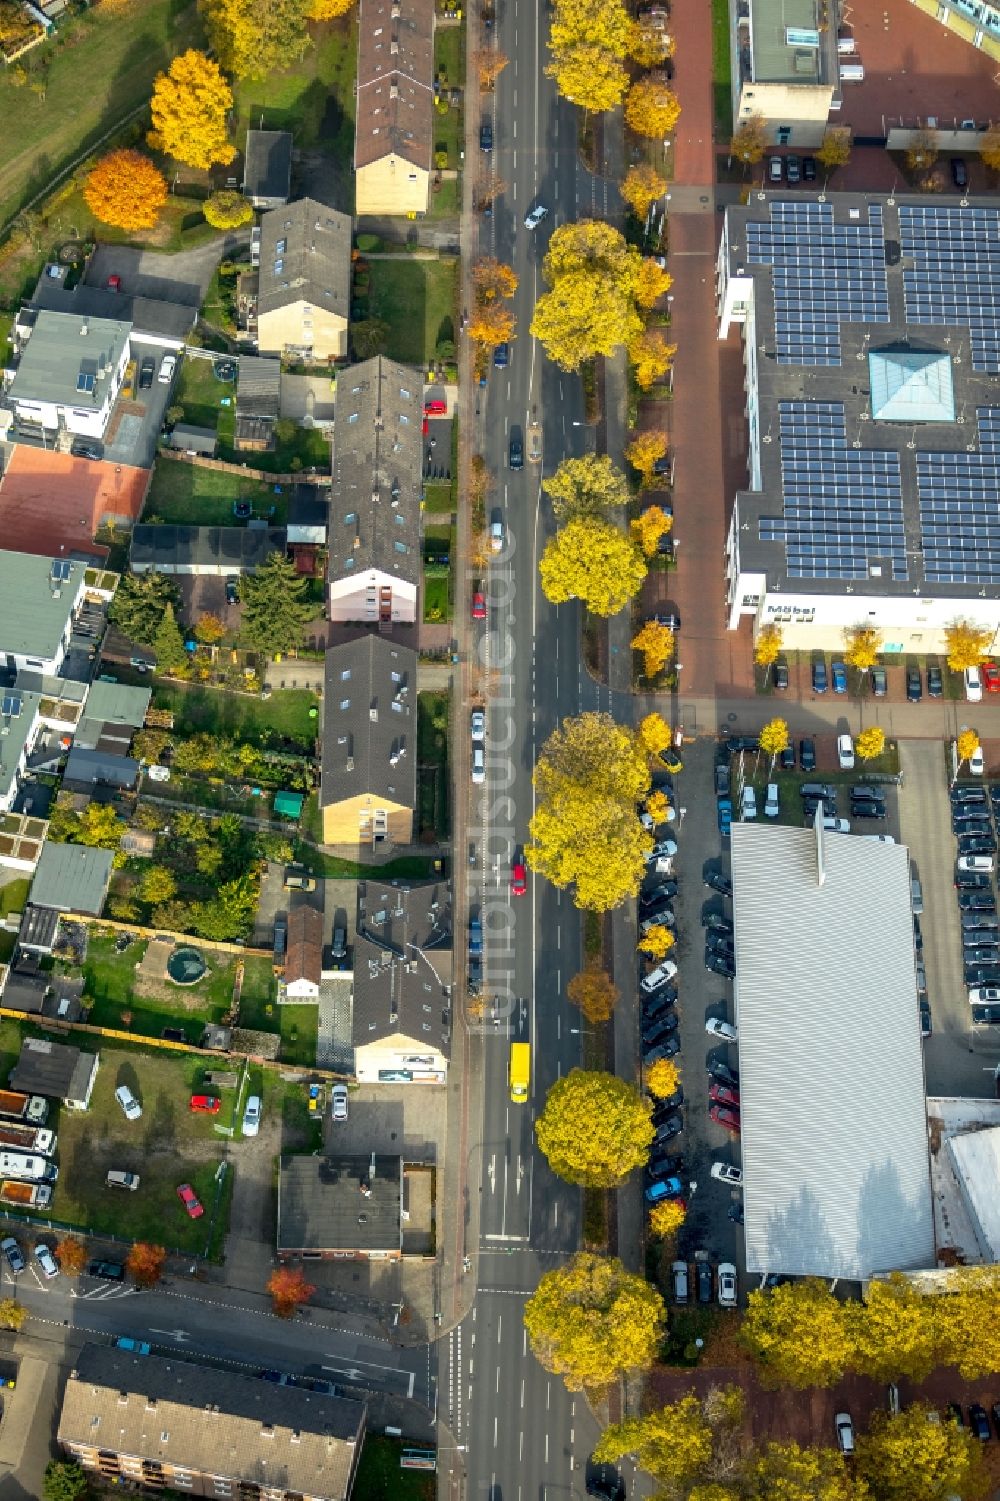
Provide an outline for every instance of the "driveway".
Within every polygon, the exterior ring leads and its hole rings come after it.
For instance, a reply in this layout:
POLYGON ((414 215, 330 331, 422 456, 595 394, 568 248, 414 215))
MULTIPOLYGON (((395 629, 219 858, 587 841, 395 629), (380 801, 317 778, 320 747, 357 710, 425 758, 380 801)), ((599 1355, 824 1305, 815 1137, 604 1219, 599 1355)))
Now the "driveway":
POLYGON ((109 276, 116 273, 121 279, 124 294, 174 302, 193 307, 200 307, 217 265, 222 258, 249 244, 247 233, 243 231, 192 249, 171 254, 139 250, 122 246, 99 245, 88 266, 85 281, 88 286, 105 287, 109 276))
POLYGON ((273 1165, 282 1148, 282 1122, 275 1112, 264 1111, 258 1137, 238 1140, 230 1149, 228 1160, 235 1177, 230 1216, 230 1227, 226 1242, 225 1278, 227 1286, 258 1293, 264 1292, 274 1264, 277 1209, 277 1196, 273 1165))

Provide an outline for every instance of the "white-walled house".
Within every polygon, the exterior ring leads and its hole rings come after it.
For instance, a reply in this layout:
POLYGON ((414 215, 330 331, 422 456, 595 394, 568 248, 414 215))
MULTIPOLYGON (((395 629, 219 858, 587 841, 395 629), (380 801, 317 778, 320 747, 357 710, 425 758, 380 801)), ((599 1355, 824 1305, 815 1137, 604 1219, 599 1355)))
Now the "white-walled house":
POLYGON ((22 349, 9 391, 9 399, 21 429, 51 438, 64 429, 80 437, 103 439, 129 361, 131 322, 41 309, 22 349))

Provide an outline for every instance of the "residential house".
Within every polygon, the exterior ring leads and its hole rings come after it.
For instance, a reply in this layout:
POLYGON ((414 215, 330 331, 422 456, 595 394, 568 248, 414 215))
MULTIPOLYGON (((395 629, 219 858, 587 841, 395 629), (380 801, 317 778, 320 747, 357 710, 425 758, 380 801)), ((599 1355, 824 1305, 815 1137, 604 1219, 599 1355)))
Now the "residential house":
POLYGON ((30 892, 32 905, 62 912, 99 916, 106 898, 113 866, 113 851, 86 846, 46 842, 39 858, 30 892))
POLYGON ((17 938, 18 947, 26 952, 42 956, 51 955, 54 949, 60 920, 59 913, 51 909, 40 908, 29 903, 23 914, 17 938))
POLYGON ((290 194, 293 138, 290 132, 249 129, 247 135, 244 162, 243 193, 257 209, 273 209, 287 203, 290 194))
POLYGON ((0 666, 13 673, 28 668, 54 677, 62 665, 68 648, 74 623, 87 593, 85 563, 69 559, 55 559, 33 554, 0 551, 0 666))
POLYGON ((392 1082, 444 1083, 450 1056, 452 1029, 452 987, 453 949, 451 892, 447 883, 435 882, 409 886, 371 879, 359 883, 357 926, 354 951, 353 1039, 355 1052, 355 1075, 361 1083, 392 1082))
POLYGON ((278 1188, 277 1251, 279 1259, 306 1256, 310 1259, 398 1260, 402 1253, 401 1218, 403 1167, 400 1157, 372 1155, 352 1157, 295 1156, 281 1159, 278 1188))
POLYGON ((18 443, 10 451, 0 483, 0 532, 7 550, 55 558, 79 557, 104 566, 110 550, 93 539, 104 524, 126 529, 138 519, 150 482, 150 470, 127 462, 95 462, 47 447, 18 443))
POLYGON ((237 381, 234 447, 243 451, 267 451, 274 447, 274 425, 278 419, 280 407, 280 360, 244 356, 240 357, 237 381))
POLYGON ((129 360, 131 323, 124 319, 103 318, 60 312, 40 311, 21 352, 8 394, 20 435, 37 437, 51 444, 64 432, 94 439, 102 439, 121 387, 129 360))
POLYGON ((325 661, 323 735, 319 800, 324 844, 378 844, 386 840, 405 845, 412 841, 417 775, 416 652, 371 634, 327 651, 325 661))
POLYGON ((99 1066, 99 1054, 83 1052, 74 1046, 58 1043, 46 1038, 30 1037, 23 1039, 19 1058, 9 1077, 10 1089, 32 1095, 37 1095, 60 1100, 68 1109, 84 1111, 88 1109, 99 1066))
POLYGON ((334 622, 352 621, 382 625, 417 623, 421 574, 421 530, 423 383, 418 371, 379 356, 343 371, 337 387, 328 541, 329 617, 334 622))
POLYGON ((284 528, 268 528, 264 526, 228 526, 224 527, 148 524, 133 528, 129 564, 134 573, 153 571, 165 574, 225 577, 254 572, 276 553, 284 553, 286 549, 286 532, 284 528))
POLYGON ((19 793, 30 756, 39 742, 43 727, 40 712, 40 698, 35 694, 5 690, 0 697, 0 813, 9 813, 19 793))
POLYGON ((737 45, 732 50, 733 87, 736 127, 755 117, 764 120, 769 143, 809 151, 822 144, 836 95, 839 104, 838 28, 828 22, 826 0, 746 0, 737 11, 737 45))
POLYGON ((350 301, 352 218, 308 197, 265 213, 261 221, 256 309, 258 350, 265 355, 293 354, 307 361, 346 359, 350 301))
POLYGON ((287 944, 284 969, 284 979, 278 999, 297 1002, 318 1000, 322 973, 323 917, 321 911, 304 902, 289 910, 287 921, 287 944))
POLYGON ((69 791, 93 793, 98 787, 108 787, 123 791, 132 791, 138 782, 140 765, 136 759, 119 754, 92 749, 84 749, 74 746, 68 756, 63 778, 63 786, 69 791))
POLYGON ((45 267, 39 277, 28 306, 18 310, 14 334, 20 339, 40 313, 47 312, 65 313, 79 317, 127 321, 131 326, 130 340, 133 358, 137 352, 134 346, 137 340, 153 347, 140 353, 180 351, 195 324, 199 310, 200 296, 197 285, 172 283, 170 300, 130 295, 127 285, 119 292, 80 283, 67 292, 63 279, 69 268, 56 262, 45 267))
POLYGON ((428 209, 435 117, 434 44, 434 0, 361 0, 359 15, 358 72, 356 90, 355 169, 355 211, 359 215, 412 215, 425 213, 428 209))
POLYGON ((252 1375, 209 1367, 193 1361, 88 1344, 80 1350, 66 1384, 56 1438, 64 1454, 109 1484, 150 1487, 202 1497, 259 1497, 271 1501, 349 1501, 365 1434, 366 1408, 362 1402, 263 1381, 252 1375))
POLYGON ((74 749, 99 751, 107 754, 124 755, 128 753, 134 733, 144 725, 151 698, 151 690, 134 686, 97 680, 89 686, 83 717, 75 733, 73 743, 74 749))
POLYGON ((74 978, 41 969, 37 953, 22 951, 20 946, 13 963, 7 968, 2 989, 2 1004, 8 1010, 70 1022, 77 1021, 82 1014, 82 1000, 85 982, 82 976, 74 978))

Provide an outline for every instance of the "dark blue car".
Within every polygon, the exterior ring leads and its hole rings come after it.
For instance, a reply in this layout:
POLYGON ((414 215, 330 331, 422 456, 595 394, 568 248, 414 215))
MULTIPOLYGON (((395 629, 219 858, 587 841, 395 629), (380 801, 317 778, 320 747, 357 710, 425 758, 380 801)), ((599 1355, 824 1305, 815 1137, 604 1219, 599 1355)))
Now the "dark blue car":
POLYGON ((827 673, 825 661, 820 659, 814 661, 812 665, 812 683, 813 691, 817 694, 824 694, 827 690, 827 673))

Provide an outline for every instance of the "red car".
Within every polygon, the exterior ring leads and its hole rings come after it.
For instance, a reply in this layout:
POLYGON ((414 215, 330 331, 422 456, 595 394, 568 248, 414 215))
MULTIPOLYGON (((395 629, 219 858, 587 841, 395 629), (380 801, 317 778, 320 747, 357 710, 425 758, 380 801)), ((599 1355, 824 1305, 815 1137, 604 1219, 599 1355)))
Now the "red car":
POLYGON ((177 1187, 177 1193, 188 1215, 194 1219, 201 1217, 204 1212, 203 1207, 189 1184, 183 1184, 177 1187))
POLYGON ((221 1106, 221 1099, 214 1097, 196 1094, 190 1097, 189 1108, 192 1112, 215 1115, 219 1113, 221 1106))
POLYGON ((981 673, 984 686, 987 692, 1000 693, 1000 668, 994 662, 984 662, 981 667, 981 673))
POLYGON ((484 594, 477 592, 472 595, 472 618, 476 620, 482 620, 487 618, 487 610, 484 594))
POLYGON ((121 292, 122 286, 121 277, 117 274, 113 274, 108 277, 107 286, 107 290, 117 293, 121 292))
POLYGON ((722 1126, 735 1135, 740 1134, 740 1117, 738 1111, 716 1103, 709 1106, 709 1116, 716 1123, 722 1126))
POLYGON ((527 883, 526 867, 523 861, 516 861, 512 867, 511 887, 512 895, 518 897, 526 895, 527 883))
POLYGON ((425 415, 445 415, 447 411, 447 403, 445 399, 440 397, 427 397, 424 402, 424 411, 425 415))
POLYGON ((710 1101, 733 1107, 738 1111, 740 1107, 740 1100, 739 1091, 719 1082, 712 1082, 709 1091, 709 1097, 710 1101))

